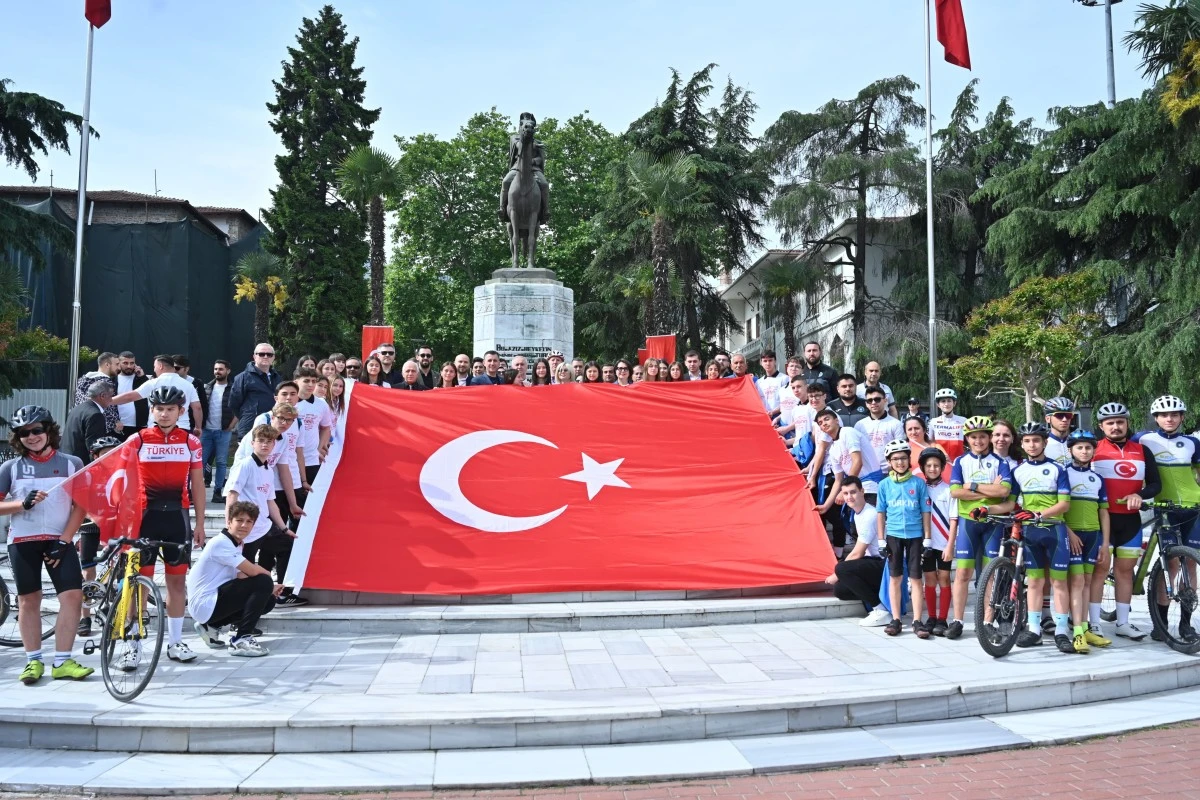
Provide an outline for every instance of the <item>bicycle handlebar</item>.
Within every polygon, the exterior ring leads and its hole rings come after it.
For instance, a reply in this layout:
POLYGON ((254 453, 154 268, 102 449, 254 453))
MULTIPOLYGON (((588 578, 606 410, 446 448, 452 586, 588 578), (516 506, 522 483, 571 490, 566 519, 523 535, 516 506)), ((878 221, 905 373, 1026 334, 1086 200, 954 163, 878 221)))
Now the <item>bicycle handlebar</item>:
POLYGON ((120 537, 108 542, 104 550, 92 562, 80 565, 85 569, 96 566, 109 560, 119 547, 128 545, 141 550, 150 550, 168 547, 182 549, 185 545, 178 543, 128 537, 120 537))
POLYGON ((1195 510, 1200 509, 1200 505, 1194 504, 1183 503, 1167 500, 1158 500, 1152 499, 1143 501, 1142 507, 1158 510, 1195 510))

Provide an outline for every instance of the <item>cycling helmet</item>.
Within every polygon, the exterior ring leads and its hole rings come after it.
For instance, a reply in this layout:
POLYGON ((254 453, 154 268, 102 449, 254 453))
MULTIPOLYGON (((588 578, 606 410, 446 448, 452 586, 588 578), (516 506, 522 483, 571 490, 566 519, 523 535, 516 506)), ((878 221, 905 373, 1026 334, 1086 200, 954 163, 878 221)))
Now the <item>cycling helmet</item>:
POLYGON ((1068 447, 1072 446, 1077 443, 1083 442, 1090 443, 1094 445, 1097 443, 1097 438, 1092 431, 1080 428, 1070 433, 1068 437, 1068 447))
POLYGON ((982 432, 991 433, 993 425, 992 419, 986 416, 979 415, 968 418, 964 424, 963 433, 964 436, 969 434, 982 432))
POLYGON ((1017 433, 1019 437, 1032 436, 1040 436, 1043 438, 1049 438, 1049 429, 1043 422, 1027 422, 1019 427, 1017 433))
POLYGON ((185 395, 181 390, 173 386, 159 386, 153 390, 147 399, 150 406, 167 405, 177 405, 181 407, 185 405, 185 395))
POLYGON ((935 447, 930 447, 922 450, 919 455, 918 462, 922 467, 927 459, 936 458, 941 462, 943 466, 947 463, 947 458, 944 452, 935 447))
POLYGON ((10 426, 14 430, 41 422, 49 424, 53 424, 54 420, 51 412, 41 406, 33 405, 27 405, 18 409, 13 415, 10 421, 10 426))
POLYGON ((1069 412, 1074 413, 1076 409, 1074 401, 1062 396, 1056 396, 1046 400, 1044 404, 1044 410, 1045 414, 1050 414, 1058 412, 1069 412))
POLYGON ((1180 398, 1170 395, 1165 395, 1157 398, 1151 405, 1150 411, 1152 415, 1173 412, 1186 412, 1186 406, 1180 398))
POLYGON ((93 453, 99 450, 106 448, 116 447, 122 444, 122 440, 114 436, 102 436, 92 440, 89 444, 89 451, 93 453))
POLYGON ((900 453, 911 454, 911 448, 907 439, 895 439, 885 445, 884 453, 885 459, 889 458, 895 454, 900 453))
POLYGON ((1097 409, 1096 416, 1096 421, 1099 422, 1113 418, 1122 418, 1129 419, 1129 411, 1123 404, 1116 402, 1110 402, 1102 405, 1097 409))
POLYGON ((941 388, 935 394, 935 401, 946 399, 958 400, 958 397, 956 391, 950 388, 941 388))

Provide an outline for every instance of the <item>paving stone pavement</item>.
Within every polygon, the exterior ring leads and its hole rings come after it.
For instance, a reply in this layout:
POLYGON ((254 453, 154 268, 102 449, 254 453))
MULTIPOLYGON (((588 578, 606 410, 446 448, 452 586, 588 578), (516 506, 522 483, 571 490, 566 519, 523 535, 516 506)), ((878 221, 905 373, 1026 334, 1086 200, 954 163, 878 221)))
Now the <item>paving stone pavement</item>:
MULTIPOLYGON (((398 800, 655 800, 808 800, 812 798, 855 800, 862 798, 943 798, 947 800, 982 800, 986 798, 1087 798, 1091 799, 1165 797, 1181 800, 1200 800, 1200 760, 1192 758, 1200 741, 1200 727, 1190 723, 1060 746, 1001 751, 939 759, 927 759, 842 769, 673 782, 474 791, 414 791, 361 794, 311 795, 248 794, 193 796, 196 800, 247 800, 254 798, 313 800, 394 798, 398 800)), ((0 800, 30 800, 56 797, 73 800, 92 796, 0 793, 0 800)))

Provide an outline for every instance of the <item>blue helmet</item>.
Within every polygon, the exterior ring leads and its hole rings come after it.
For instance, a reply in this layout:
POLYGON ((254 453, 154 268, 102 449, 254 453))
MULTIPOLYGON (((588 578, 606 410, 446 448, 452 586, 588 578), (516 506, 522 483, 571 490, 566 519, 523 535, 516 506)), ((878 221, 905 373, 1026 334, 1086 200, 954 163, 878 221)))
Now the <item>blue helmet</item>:
POLYGON ((1068 447, 1080 442, 1086 442, 1095 445, 1097 442, 1097 438, 1091 430, 1081 428, 1071 432, 1068 438, 1068 447))

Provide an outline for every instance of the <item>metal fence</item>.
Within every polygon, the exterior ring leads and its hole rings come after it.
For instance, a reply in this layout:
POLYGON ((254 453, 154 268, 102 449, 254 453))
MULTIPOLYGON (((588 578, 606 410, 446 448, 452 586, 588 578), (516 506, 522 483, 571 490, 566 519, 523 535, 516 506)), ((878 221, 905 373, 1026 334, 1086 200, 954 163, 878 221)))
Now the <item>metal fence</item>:
MULTIPOLYGON (((64 422, 67 412, 67 391, 63 389, 17 389, 11 397, 0 399, 0 419, 4 420, 3 428, 7 429, 7 422, 15 411, 24 405, 39 405, 49 410, 60 425, 64 422)), ((6 434, 3 438, 8 439, 6 434)))

